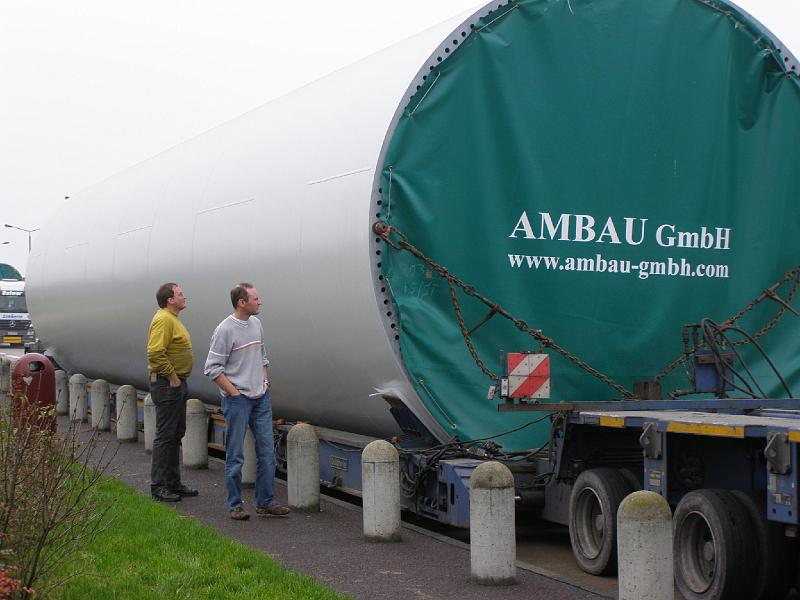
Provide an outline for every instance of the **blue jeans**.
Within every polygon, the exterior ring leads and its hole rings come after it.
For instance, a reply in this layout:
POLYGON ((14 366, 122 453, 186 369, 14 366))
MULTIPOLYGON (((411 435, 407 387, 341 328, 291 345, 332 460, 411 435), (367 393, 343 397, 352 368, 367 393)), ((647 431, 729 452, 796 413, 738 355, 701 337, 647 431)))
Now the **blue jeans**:
POLYGON ((243 395, 222 397, 222 407, 226 425, 226 453, 225 480, 227 492, 227 507, 229 511, 243 504, 241 496, 242 468, 244 461, 244 439, 248 424, 254 436, 257 461, 255 488, 257 508, 268 507, 277 504, 274 495, 274 478, 276 466, 274 451, 272 413, 269 390, 261 398, 251 399, 243 395))

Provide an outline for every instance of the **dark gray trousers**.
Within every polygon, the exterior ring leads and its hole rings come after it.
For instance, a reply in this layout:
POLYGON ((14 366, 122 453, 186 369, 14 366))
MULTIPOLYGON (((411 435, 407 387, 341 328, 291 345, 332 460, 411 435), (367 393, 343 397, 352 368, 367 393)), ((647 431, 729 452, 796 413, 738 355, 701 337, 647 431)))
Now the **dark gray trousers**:
POLYGON ((166 378, 159 376, 156 381, 150 383, 150 394, 155 406, 156 418, 156 428, 152 451, 151 474, 151 491, 164 487, 174 489, 180 486, 181 482, 179 466, 181 446, 181 440, 185 433, 186 423, 186 405, 188 393, 186 381, 182 379, 180 387, 171 388, 166 378))

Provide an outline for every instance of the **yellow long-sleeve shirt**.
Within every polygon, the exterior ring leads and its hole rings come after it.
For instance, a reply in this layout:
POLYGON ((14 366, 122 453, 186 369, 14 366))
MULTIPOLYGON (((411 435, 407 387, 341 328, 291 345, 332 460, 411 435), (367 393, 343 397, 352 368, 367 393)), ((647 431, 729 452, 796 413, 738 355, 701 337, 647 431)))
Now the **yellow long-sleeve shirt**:
POLYGON ((155 314, 151 322, 148 334, 147 353, 148 371, 169 377, 174 371, 179 377, 186 378, 191 373, 193 365, 193 358, 191 340, 188 332, 177 316, 167 309, 161 308, 155 314))

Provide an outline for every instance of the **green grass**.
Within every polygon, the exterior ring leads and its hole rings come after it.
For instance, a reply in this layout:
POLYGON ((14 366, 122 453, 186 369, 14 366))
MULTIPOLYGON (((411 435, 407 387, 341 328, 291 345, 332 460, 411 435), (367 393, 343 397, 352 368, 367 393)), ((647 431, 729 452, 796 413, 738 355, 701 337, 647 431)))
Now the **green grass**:
POLYGON ((104 479, 99 487, 97 501, 111 504, 114 521, 110 528, 99 535, 78 557, 77 566, 80 575, 68 581, 60 597, 71 600, 174 599, 329 599, 346 598, 312 579, 287 570, 260 552, 236 542, 201 524, 145 497, 116 481, 104 479))

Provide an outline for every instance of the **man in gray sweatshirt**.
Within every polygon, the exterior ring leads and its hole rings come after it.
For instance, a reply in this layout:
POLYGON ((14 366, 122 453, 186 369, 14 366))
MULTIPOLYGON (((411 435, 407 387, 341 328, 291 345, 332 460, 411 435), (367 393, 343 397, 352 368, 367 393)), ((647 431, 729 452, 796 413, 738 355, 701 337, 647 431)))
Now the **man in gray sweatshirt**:
POLYGON ((230 292, 234 312, 218 325, 212 336, 209 352, 203 372, 216 383, 222 393, 222 408, 226 426, 226 455, 225 478, 227 493, 227 509, 234 520, 247 520, 251 515, 244 509, 241 494, 244 437, 248 424, 253 434, 257 459, 255 490, 256 496, 256 515, 261 516, 285 516, 290 512, 289 508, 278 504, 274 496, 274 478, 276 465, 274 453, 272 411, 269 390, 268 365, 263 329, 260 321, 255 315, 259 314, 261 303, 257 290, 250 283, 238 283, 230 292))

